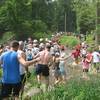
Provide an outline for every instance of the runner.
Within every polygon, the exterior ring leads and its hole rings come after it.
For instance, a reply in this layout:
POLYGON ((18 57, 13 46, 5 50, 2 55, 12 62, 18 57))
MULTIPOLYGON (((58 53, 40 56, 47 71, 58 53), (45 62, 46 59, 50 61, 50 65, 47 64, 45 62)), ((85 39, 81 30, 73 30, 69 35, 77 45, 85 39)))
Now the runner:
POLYGON ((64 60, 68 59, 64 57, 66 57, 65 49, 66 48, 62 45, 60 49, 61 49, 60 56, 60 61, 59 66, 62 78, 62 82, 65 83, 66 77, 66 70, 65 72, 66 61, 64 60))
POLYGON ((59 52, 56 52, 54 58, 53 59, 54 65, 53 63, 54 75, 55 81, 54 79, 55 82, 54 83, 55 85, 59 83, 59 81, 60 83, 62 79, 61 78, 61 74, 59 66, 60 61, 59 57, 60 59, 60 55, 59 52))
POLYGON ((85 79, 89 79, 88 74, 87 74, 89 70, 89 61, 86 56, 84 56, 82 61, 83 73, 83 78, 85 79))
POLYGON ((82 47, 81 52, 82 57, 84 58, 85 57, 87 53, 87 49, 84 47, 82 47))
POLYGON ((3 72, 2 81, 1 92, 0 94, 1 100, 9 100, 9 98, 11 95, 13 99, 18 100, 19 98, 19 94, 21 87, 21 82, 20 84, 21 80, 19 68, 21 67, 19 67, 19 63, 25 66, 25 67, 30 65, 37 61, 38 60, 26 61, 24 60, 22 56, 18 55, 17 51, 19 47, 19 43, 17 41, 13 41, 11 44, 11 49, 8 51, 4 53, 0 56, 0 64, 4 65, 3 66, 3 72))
POLYGON ((33 44, 28 44, 28 46, 26 50, 26 57, 27 61, 31 61, 33 58, 33 54, 32 50, 33 48, 33 44))
POLYGON ((34 42, 32 50, 33 56, 37 55, 39 51, 39 47, 37 43, 35 44, 34 42))
POLYGON ((38 53, 35 57, 35 58, 39 59, 38 65, 37 65, 36 69, 36 73, 38 77, 38 82, 43 83, 46 87, 44 91, 46 91, 47 87, 48 89, 49 83, 49 64, 51 60, 50 49, 51 48, 50 44, 47 43, 45 47, 45 50, 42 51, 38 53))
MULTIPOLYGON (((21 94, 21 100, 22 100, 22 96, 24 91, 24 87, 26 80, 26 71, 28 75, 29 71, 28 73, 28 67, 23 66, 25 65, 20 64, 20 69, 21 83, 21 92, 20 90, 21 94)), ((24 48, 24 42, 23 41, 19 41, 19 47, 18 51, 17 51, 19 55, 23 57, 24 60, 26 60, 26 55, 24 51, 23 52, 24 48)))
POLYGON ((79 64, 80 51, 80 50, 76 48, 72 53, 71 56, 73 56, 74 60, 76 65, 79 64))
POLYGON ((100 69, 100 55, 98 51, 97 53, 97 48, 95 46, 94 51, 92 54, 93 58, 93 62, 96 74, 97 73, 98 73, 100 69))

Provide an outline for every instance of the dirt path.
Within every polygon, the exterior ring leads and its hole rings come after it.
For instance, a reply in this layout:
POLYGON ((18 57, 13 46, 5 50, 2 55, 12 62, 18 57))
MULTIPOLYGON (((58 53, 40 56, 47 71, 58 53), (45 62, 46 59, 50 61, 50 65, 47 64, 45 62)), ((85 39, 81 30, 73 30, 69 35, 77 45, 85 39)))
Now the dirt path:
MULTIPOLYGON (((80 77, 82 72, 81 65, 76 66, 72 66, 73 61, 72 58, 69 58, 66 62, 66 70, 67 76, 66 76, 69 81, 70 78, 79 77, 80 77)), ((33 87, 31 83, 33 82, 29 83, 31 82, 28 82, 25 87, 24 97, 27 97, 27 95, 30 96, 30 97, 35 95, 36 94, 40 93, 41 91, 41 89, 34 86, 33 87)), ((53 87, 53 83, 54 79, 52 75, 52 71, 50 69, 50 89, 53 89, 52 85, 53 87)), ((66 54, 69 55, 71 52, 71 50, 67 50, 66 54)), ((30 72, 32 73, 33 67, 32 65, 30 68, 30 72)), ((36 81, 36 80, 35 79, 35 81, 36 81)))

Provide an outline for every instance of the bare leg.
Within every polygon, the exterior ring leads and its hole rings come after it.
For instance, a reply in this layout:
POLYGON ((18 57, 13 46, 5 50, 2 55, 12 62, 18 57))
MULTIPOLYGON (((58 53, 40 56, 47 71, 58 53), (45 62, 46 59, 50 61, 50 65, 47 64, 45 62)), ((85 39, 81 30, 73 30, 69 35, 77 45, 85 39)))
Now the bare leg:
POLYGON ((19 100, 19 98, 20 97, 16 96, 15 95, 14 100, 19 100))
POLYGON ((42 76, 41 79, 41 88, 43 92, 47 91, 48 90, 49 82, 49 76, 42 76))
POLYGON ((40 85, 41 82, 41 75, 37 75, 37 80, 40 85))

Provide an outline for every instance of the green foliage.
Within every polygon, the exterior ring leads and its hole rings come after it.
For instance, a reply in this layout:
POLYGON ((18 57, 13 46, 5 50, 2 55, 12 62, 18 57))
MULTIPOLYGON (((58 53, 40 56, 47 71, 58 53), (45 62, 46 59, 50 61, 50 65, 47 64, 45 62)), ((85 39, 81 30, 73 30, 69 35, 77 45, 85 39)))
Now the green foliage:
POLYGON ((37 33, 33 33, 35 37, 33 37, 39 39, 42 38, 50 38, 51 37, 51 33, 39 32, 35 32, 37 33))
MULTIPOLYGON (((54 21, 53 17, 55 12, 54 11, 54 6, 51 4, 53 3, 47 4, 48 3, 44 0, 16 0, 18 1, 14 0, 8 0, 0 6, 0 31, 1 29, 0 33, 2 32, 4 33, 6 31, 10 31, 15 33, 16 40, 17 39, 24 39, 29 36, 36 35, 34 34, 32 33, 38 33, 36 32, 43 33, 45 32, 50 31, 54 21)), ((34 36, 36 37, 38 36, 34 36)))
POLYGON ((89 34, 88 36, 87 34, 86 41, 89 45, 93 45, 94 44, 95 46, 94 35, 93 34, 89 34))
MULTIPOLYGON (((66 23, 66 31, 69 31, 74 32, 77 30, 78 30, 77 32, 85 33, 95 29, 96 10, 96 6, 94 0, 92 2, 89 0, 54 0, 52 3, 52 0, 1 0, 3 1, 0 6, 0 34, 9 31, 14 32, 17 39, 20 39, 25 38, 29 36, 35 35, 37 34, 32 34, 39 32, 39 33, 51 31, 53 32, 58 31, 65 31, 65 23, 66 23), (66 22, 65 22, 65 18, 66 18, 66 22), (66 12, 66 16, 65 15, 66 12)), ((38 36, 34 36, 36 37, 38 36)))
POLYGON ((73 8, 76 12, 77 22, 77 31, 79 31, 83 34, 86 34, 86 32, 91 32, 91 30, 94 30, 96 26, 95 19, 96 21, 96 4, 95 0, 92 1, 88 0, 72 0, 73 2, 73 8))
POLYGON ((6 13, 7 9, 8 8, 4 5, 2 6, 0 6, 0 33, 2 32, 6 32, 4 31, 8 30, 8 22, 6 13))
POLYGON ((37 32, 46 32, 47 31, 47 27, 46 23, 45 23, 41 20, 35 20, 33 23, 34 31, 37 32))
POLYGON ((73 47, 78 44, 79 44, 79 41, 76 37, 72 36, 63 36, 61 37, 59 42, 62 44, 72 48, 73 47))
POLYGON ((95 78, 97 77, 94 78, 89 81, 85 81, 81 79, 76 79, 76 78, 72 80, 71 80, 65 84, 63 85, 61 85, 55 88, 53 91, 44 93, 39 95, 33 96, 33 98, 31 99, 38 100, 99 100, 100 98, 100 94, 99 96, 100 92, 100 82, 99 78, 95 78))
POLYGON ((4 34, 2 38, 1 37, 0 43, 5 43, 9 41, 15 37, 15 33, 11 32, 8 32, 4 33, 4 34))
POLYGON ((72 10, 74 9, 70 6, 72 6, 72 1, 74 0, 58 0, 57 2, 56 13, 57 11, 56 15, 56 19, 58 27, 58 31, 65 31, 70 32, 74 32, 76 28, 76 12, 72 10), (65 24, 66 22, 66 26, 65 28, 65 24))
MULTIPOLYGON (((2 75, 2 69, 0 68, 0 79, 2 75)), ((0 66, 1 67, 1 66, 0 66)))

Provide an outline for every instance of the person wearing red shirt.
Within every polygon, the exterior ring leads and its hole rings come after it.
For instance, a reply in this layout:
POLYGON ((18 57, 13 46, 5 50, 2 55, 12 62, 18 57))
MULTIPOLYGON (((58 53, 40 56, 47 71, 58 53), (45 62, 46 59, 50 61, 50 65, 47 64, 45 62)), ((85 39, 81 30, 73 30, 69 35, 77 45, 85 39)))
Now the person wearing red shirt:
POLYGON ((72 55, 75 60, 75 63, 78 64, 79 62, 80 50, 78 49, 76 49, 72 52, 71 57, 72 55))

